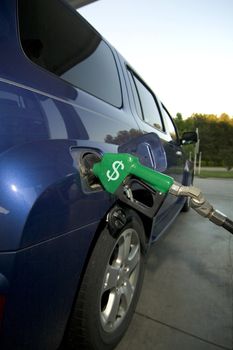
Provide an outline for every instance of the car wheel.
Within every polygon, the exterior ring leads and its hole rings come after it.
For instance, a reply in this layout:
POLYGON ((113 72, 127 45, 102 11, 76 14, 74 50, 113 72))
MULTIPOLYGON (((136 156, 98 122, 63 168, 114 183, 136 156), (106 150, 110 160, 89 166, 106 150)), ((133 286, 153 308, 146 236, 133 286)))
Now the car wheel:
POLYGON ((145 235, 143 225, 138 215, 133 210, 128 210, 127 215, 127 223, 124 228, 119 231, 115 238, 111 235, 107 227, 102 231, 94 249, 88 264, 78 296, 71 319, 65 341, 65 349, 109 350, 114 348, 123 336, 128 326, 133 314, 139 296, 142 283, 144 269, 145 235))

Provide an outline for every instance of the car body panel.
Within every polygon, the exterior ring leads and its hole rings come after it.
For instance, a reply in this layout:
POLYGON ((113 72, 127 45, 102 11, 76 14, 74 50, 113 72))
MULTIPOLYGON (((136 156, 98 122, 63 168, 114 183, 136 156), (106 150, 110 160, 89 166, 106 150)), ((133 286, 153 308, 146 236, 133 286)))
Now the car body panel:
MULTIPOLYGON (((70 312, 85 262, 87 253, 98 225, 98 222, 78 230, 72 231, 55 238, 16 252, 4 253, 0 253, 0 263, 1 269, 5 266, 4 275, 10 281, 7 292, 7 302, 5 310, 5 317, 0 338, 0 343, 1 349, 56 349, 61 341, 65 327, 69 317, 70 312)), ((2 293, 2 287, 0 279, 0 293, 2 293)))
MULTIPOLYGON (((56 350, 62 339, 83 274, 90 254, 99 234, 98 228, 117 198, 102 191, 86 191, 80 172, 78 159, 81 149, 96 150, 100 152, 117 152, 117 146, 143 133, 154 132, 160 137, 166 152, 168 166, 165 173, 186 184, 191 182, 192 165, 176 152, 182 152, 181 146, 173 143, 167 132, 162 132, 147 124, 137 116, 136 110, 126 69, 126 63, 119 53, 110 46, 117 66, 121 86, 122 106, 118 108, 72 85, 34 63, 26 56, 21 47, 17 17, 17 0, 1 0, 0 5, 0 45, 1 49, 0 62, 0 191, 1 195, 0 208, 0 295, 7 296, 0 336, 0 349, 43 349, 56 350)), ((172 221, 179 212, 183 204, 182 200, 169 196, 154 220, 152 232, 147 233, 148 241, 154 240, 172 221)))

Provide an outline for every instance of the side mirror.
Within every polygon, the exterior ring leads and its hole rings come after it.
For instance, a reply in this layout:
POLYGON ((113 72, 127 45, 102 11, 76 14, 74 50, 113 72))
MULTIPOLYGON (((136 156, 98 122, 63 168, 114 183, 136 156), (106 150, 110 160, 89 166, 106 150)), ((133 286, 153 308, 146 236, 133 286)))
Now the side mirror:
POLYGON ((195 132, 184 132, 181 139, 181 144, 184 145, 192 144, 197 143, 198 139, 197 133, 195 132))

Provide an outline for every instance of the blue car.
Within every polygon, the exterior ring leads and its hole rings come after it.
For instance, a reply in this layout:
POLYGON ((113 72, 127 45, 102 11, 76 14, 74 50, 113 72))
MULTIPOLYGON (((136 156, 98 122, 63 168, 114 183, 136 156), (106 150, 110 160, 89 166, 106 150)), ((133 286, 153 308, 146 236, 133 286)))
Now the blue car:
MULTIPOLYGON (((0 233, 0 350, 28 350, 85 349, 106 350, 113 349, 125 333, 134 312, 142 283, 145 257, 150 245, 169 225, 181 209, 188 210, 188 202, 168 196, 153 219, 123 204, 114 196, 104 192, 95 180, 89 181, 84 171, 93 155, 119 151, 142 135, 154 133, 160 140, 167 159, 162 164, 157 158, 155 168, 166 173, 186 185, 192 182, 193 172, 192 163, 185 159, 182 148, 185 143, 195 142, 195 133, 188 133, 179 138, 172 119, 165 107, 143 80, 116 50, 66 2, 61 0, 1 0, 0 5, 0 233), (112 232, 109 228, 109 215, 124 215, 119 229, 112 232)), ((140 198, 148 198, 142 190, 139 194, 140 198)))

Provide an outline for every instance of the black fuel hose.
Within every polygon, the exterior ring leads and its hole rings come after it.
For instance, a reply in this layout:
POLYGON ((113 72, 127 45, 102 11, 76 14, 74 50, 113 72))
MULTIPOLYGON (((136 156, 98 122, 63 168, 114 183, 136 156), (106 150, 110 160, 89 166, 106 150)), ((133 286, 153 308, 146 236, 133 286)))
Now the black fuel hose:
POLYGON ((227 217, 225 221, 222 225, 222 227, 226 229, 228 231, 233 234, 233 221, 232 221, 228 218, 227 217))

